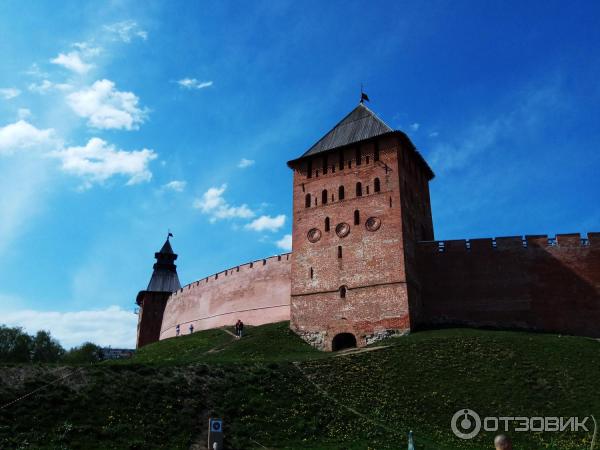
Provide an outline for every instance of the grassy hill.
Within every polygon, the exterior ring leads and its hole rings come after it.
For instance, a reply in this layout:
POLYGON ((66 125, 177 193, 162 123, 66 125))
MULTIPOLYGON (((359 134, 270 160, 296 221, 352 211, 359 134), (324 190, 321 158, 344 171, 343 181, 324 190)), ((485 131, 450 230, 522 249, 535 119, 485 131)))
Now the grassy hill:
MULTIPOLYGON (((0 409, 0 448, 170 448, 204 448, 207 417, 224 417, 227 446, 238 449, 282 448, 291 449, 406 449, 406 432, 414 430, 418 449, 447 450, 491 448, 494 433, 482 433, 470 442, 457 439, 450 430, 451 416, 461 408, 471 408, 483 416, 600 416, 600 343, 590 339, 550 335, 458 329, 420 332, 380 343, 373 351, 339 354, 317 352, 289 331, 288 322, 247 329, 247 335, 239 342, 222 330, 211 330, 156 343, 142 348, 132 360, 86 367, 6 367, 0 370, 0 405, 64 375, 70 376, 7 408, 0 409)), ((589 450, 591 433, 514 433, 515 449, 589 450)))

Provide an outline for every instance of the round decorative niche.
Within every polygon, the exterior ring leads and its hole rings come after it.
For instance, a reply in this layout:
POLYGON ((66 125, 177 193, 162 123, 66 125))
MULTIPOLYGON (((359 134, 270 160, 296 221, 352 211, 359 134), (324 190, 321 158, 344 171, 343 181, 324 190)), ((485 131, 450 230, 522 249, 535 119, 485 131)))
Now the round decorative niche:
POLYGON ((314 243, 320 240, 321 236, 321 232, 320 230, 316 228, 313 228, 308 231, 307 237, 310 242, 314 243))
POLYGON ((381 224, 381 220, 379 218, 373 217, 369 217, 366 222, 365 226, 367 230, 372 232, 376 231, 380 228, 381 224))
POLYGON ((335 231, 337 235, 341 238, 343 238, 347 236, 350 232, 350 225, 346 223, 341 223, 336 226, 335 231))

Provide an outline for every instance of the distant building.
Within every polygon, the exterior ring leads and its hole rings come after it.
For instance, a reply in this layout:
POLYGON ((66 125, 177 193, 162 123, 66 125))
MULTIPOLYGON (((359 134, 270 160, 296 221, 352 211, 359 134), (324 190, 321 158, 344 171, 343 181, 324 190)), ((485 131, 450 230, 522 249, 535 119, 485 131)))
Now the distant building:
POLYGON ((406 134, 389 127, 362 102, 308 150, 287 165, 293 170, 293 194, 292 253, 278 255, 236 266, 181 287, 177 277, 174 254, 168 239, 159 253, 148 289, 139 293, 138 346, 174 336, 176 326, 193 326, 198 331, 233 324, 239 319, 250 326, 290 319, 292 330, 317 348, 331 350, 365 345, 386 337, 400 335, 421 327, 457 325, 521 329, 600 337, 600 233, 588 233, 587 239, 574 234, 505 237, 435 242, 428 184, 435 175, 406 134))
POLYGON ((135 351, 134 349, 120 349, 108 347, 104 347, 106 348, 102 348, 103 359, 108 360, 121 359, 125 359, 130 358, 134 355, 135 351))

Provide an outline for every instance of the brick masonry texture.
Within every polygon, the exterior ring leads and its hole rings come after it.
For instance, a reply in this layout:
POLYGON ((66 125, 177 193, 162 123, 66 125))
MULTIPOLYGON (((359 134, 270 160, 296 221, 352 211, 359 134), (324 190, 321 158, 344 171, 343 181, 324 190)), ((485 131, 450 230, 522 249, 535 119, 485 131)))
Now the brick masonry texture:
POLYGON ((191 323, 196 331, 226 326, 233 326, 238 319, 249 325, 261 325, 267 323, 289 320, 290 282, 290 254, 283 254, 241 265, 199 280, 186 286, 171 295, 166 305, 159 339, 175 336, 175 328, 179 323, 181 334, 188 334, 191 323))
POLYGON ((600 337, 600 233, 589 233, 587 242, 577 234, 558 235, 554 241, 544 236, 510 237, 503 238, 470 240, 468 248, 465 240, 443 242, 443 252, 438 242, 419 243, 417 254, 423 305, 422 314, 419 321, 422 326, 453 325, 460 324, 480 327, 513 328, 600 337))
POLYGON ((400 336, 420 327, 463 325, 478 327, 511 328, 600 337, 600 233, 589 233, 587 240, 573 234, 557 235, 556 240, 541 236, 514 237, 437 242, 434 237, 429 188, 431 172, 406 135, 400 132, 392 132, 354 144, 290 162, 293 172, 293 198, 292 253, 244 264, 197 281, 172 294, 141 291, 139 297, 138 346, 174 336, 176 324, 180 325, 182 334, 188 333, 190 323, 197 330, 233 325, 239 319, 252 326, 290 319, 291 328, 310 344, 324 350, 335 350, 335 336, 353 336, 359 347, 390 336, 400 336), (361 183, 362 196, 357 194, 357 183, 361 183), (346 233, 339 233, 338 226, 345 228, 346 233))

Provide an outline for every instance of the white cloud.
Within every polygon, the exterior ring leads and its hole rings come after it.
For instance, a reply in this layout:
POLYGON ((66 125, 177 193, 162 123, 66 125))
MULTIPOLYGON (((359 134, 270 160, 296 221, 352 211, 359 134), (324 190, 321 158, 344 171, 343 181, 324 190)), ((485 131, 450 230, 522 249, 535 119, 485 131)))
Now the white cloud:
POLYGON ((127 43, 131 42, 132 38, 140 38, 147 41, 148 35, 147 31, 141 29, 135 21, 131 20, 119 22, 109 25, 105 25, 104 29, 115 36, 115 38, 127 43))
POLYGON ((411 130, 416 131, 420 128, 420 124, 416 122, 415 122, 410 125, 411 130))
POLYGON ((245 228, 260 232, 265 230, 273 232, 277 231, 285 224, 286 216, 282 214, 273 217, 266 215, 261 216, 257 218, 250 223, 245 226, 245 228))
POLYGON ((280 248, 286 251, 291 251, 292 249, 292 235, 290 234, 285 234, 281 239, 276 242, 276 245, 280 248))
POLYGON ((25 74, 33 77, 40 78, 45 78, 49 76, 49 74, 45 72, 42 71, 36 63, 33 63, 30 68, 26 71, 24 71, 25 74))
POLYGON ((77 147, 70 147, 52 152, 49 156, 60 159, 62 163, 62 170, 85 179, 82 188, 89 188, 94 183, 101 183, 113 176, 120 175, 129 177, 127 186, 151 180, 152 174, 148 167, 149 163, 158 156, 153 150, 148 149, 129 151, 121 150, 96 137, 89 140, 85 146, 77 147))
POLYGON ((42 94, 45 94, 52 90, 63 91, 67 91, 73 88, 70 84, 66 83, 54 83, 46 79, 39 83, 32 83, 27 87, 30 91, 42 94))
POLYGON ((227 188, 226 183, 221 186, 219 187, 211 187, 204 193, 200 199, 196 199, 193 204, 194 208, 198 209, 203 213, 209 216, 210 222, 214 222, 219 219, 242 218, 253 218, 255 213, 244 204, 240 206, 232 206, 223 198, 223 194, 227 188))
POLYGON ((255 164, 255 161, 250 159, 242 158, 238 164, 237 168, 246 168, 251 166, 255 164))
POLYGON ((433 131, 429 133, 429 137, 431 138, 435 138, 439 136, 439 132, 435 131, 433 131))
POLYGON ((184 181, 178 180, 174 180, 162 186, 165 187, 163 188, 177 192, 182 192, 185 188, 188 182, 184 181))
POLYGON ((25 108, 19 108, 17 114, 18 119, 21 120, 25 120, 31 117, 32 115, 31 111, 29 109, 25 108))
POLYGON ((25 310, 20 310, 9 312, 3 312, 2 323, 11 326, 19 326, 24 328, 26 332, 31 334, 43 329, 47 330, 67 348, 78 345, 86 341, 90 341, 102 346, 134 348, 137 321, 137 317, 132 311, 123 309, 117 306, 111 306, 102 310, 88 310, 72 312, 64 312, 25 310))
POLYGON ((115 83, 106 79, 95 81, 91 87, 68 94, 67 99, 69 105, 77 115, 88 119, 88 125, 95 128, 104 129, 125 129, 130 130, 139 128, 139 124, 143 123, 146 115, 146 111, 138 107, 138 97, 131 92, 122 92, 115 89, 115 83))
POLYGON ((76 51, 72 51, 68 53, 61 53, 55 58, 50 61, 51 63, 62 66, 70 70, 79 74, 84 74, 93 68, 93 65, 88 63, 84 62, 81 58, 80 52, 76 51))
POLYGON ((176 82, 180 85, 180 87, 187 89, 201 89, 209 87, 213 85, 213 81, 200 81, 194 78, 184 78, 176 82))
POLYGON ((12 155, 16 150, 36 148, 45 148, 47 150, 53 150, 57 144, 57 140, 53 129, 39 129, 24 120, 20 120, 16 122, 0 128, 0 155, 12 155))
POLYGON ((15 88, 0 88, 0 96, 7 100, 9 100, 15 98, 19 96, 21 92, 19 89, 15 88))

